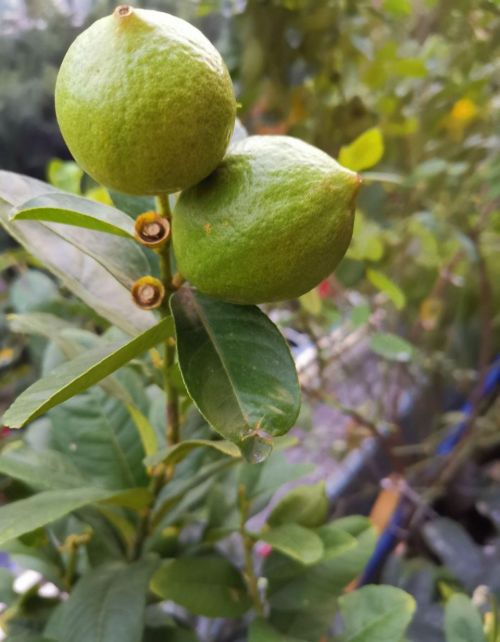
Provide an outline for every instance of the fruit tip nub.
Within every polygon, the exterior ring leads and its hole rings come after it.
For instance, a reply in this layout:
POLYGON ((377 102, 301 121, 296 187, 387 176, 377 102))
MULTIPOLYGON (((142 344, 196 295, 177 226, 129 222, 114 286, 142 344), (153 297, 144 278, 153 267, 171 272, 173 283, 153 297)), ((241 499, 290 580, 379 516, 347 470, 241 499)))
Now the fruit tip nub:
POLYGON ((121 19, 125 18, 129 16, 133 13, 133 8, 129 5, 124 4, 116 7, 113 13, 114 17, 121 19))

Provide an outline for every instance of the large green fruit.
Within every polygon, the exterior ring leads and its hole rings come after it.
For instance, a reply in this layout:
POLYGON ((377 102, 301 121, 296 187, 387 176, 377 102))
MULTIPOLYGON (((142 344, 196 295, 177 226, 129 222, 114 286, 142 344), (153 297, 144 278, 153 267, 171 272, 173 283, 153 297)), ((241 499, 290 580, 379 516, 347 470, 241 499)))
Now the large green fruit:
POLYGON ((213 173, 200 183, 183 192, 176 205, 173 218, 173 241, 179 272, 202 292, 235 303, 258 303, 290 299, 304 294, 332 272, 344 255, 352 236, 355 200, 360 184, 358 174, 344 168, 322 151, 298 139, 282 136, 252 136, 233 146, 223 161, 213 173))
POLYGON ((183 20, 162 12, 137 9, 122 5, 113 14, 94 23, 76 39, 67 52, 58 75, 55 93, 57 118, 64 138, 72 154, 84 170, 103 185, 132 194, 157 194, 178 191, 196 183, 213 171, 226 151, 235 124, 236 105, 231 79, 221 56, 201 32, 183 20))

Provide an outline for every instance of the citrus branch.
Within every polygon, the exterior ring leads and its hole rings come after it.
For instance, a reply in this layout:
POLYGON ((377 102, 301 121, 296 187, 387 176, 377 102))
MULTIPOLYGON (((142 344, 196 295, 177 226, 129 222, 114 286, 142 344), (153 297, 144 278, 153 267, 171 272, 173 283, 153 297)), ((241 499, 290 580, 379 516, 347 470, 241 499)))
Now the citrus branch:
MULTIPOLYGON (((171 374, 172 369, 175 363, 175 337, 172 335, 167 338, 165 345, 165 356, 163 370, 164 388, 167 398, 167 425, 166 429, 167 435, 167 445, 172 446, 179 442, 179 401, 178 392, 173 384, 171 374)), ((161 279, 167 294, 161 307, 162 317, 170 316, 170 311, 168 305, 168 300, 169 296, 176 288, 173 282, 173 277, 170 260, 170 251, 171 241, 169 237, 160 250, 161 275, 161 279)), ((172 214, 170 208, 169 199, 167 194, 161 194, 157 198, 160 214, 170 222, 172 214)))

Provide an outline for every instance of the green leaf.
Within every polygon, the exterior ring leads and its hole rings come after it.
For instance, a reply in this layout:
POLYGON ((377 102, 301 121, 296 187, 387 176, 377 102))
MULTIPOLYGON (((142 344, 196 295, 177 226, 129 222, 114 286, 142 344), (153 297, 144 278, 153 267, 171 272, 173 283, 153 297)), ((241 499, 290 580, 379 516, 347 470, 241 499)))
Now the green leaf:
POLYGON ((401 589, 389 586, 367 586, 339 598, 339 606, 344 624, 344 634, 341 638, 342 642, 372 642, 377 639, 386 642, 401 642, 407 628, 410 623, 416 607, 415 600, 401 589))
POLYGON ((304 641, 281 633, 272 627, 269 623, 260 618, 253 621, 249 629, 249 633, 248 642, 304 642, 304 641))
POLYGON ((14 280, 10 288, 9 299, 10 306, 17 312, 24 313, 39 309, 47 305, 52 305, 56 306, 61 299, 58 290, 57 284, 46 274, 37 270, 29 269, 14 280))
POLYGON ((60 159, 52 159, 49 163, 47 169, 47 177, 51 185, 58 189, 76 194, 81 194, 81 184, 84 173, 82 169, 73 161, 64 161, 60 159))
POLYGON ((83 197, 60 193, 48 193, 34 198, 27 201, 14 210, 10 217, 10 221, 33 220, 64 224, 129 238, 134 238, 134 227, 133 220, 126 214, 112 207, 83 197))
POLYGON ((127 403, 127 408, 139 434, 146 456, 152 456, 157 452, 158 446, 158 440, 156 432, 146 416, 132 403, 127 403))
MULTIPOLYGON (((274 552, 266 559, 263 572, 269 582, 268 595, 273 611, 277 610, 285 612, 290 617, 292 612, 311 611, 311 605, 329 605, 341 593, 343 589, 363 571, 376 545, 377 534, 367 518, 349 517, 338 520, 318 530, 325 549, 325 556, 318 564, 306 567, 280 554, 274 552), (345 537, 339 536, 337 530, 343 531, 345 537), (328 528, 336 529, 332 534, 328 528)), ((332 614, 331 609, 329 614, 315 613, 319 626, 324 620, 331 621, 332 614)), ((288 627, 286 630, 302 636, 303 634, 288 627)), ((297 625, 300 620, 297 616, 294 621, 297 625)), ((288 621, 285 615, 282 622, 288 621)))
POLYGON ((340 149, 339 160, 340 164, 354 171, 358 171, 371 168, 377 164, 381 159, 384 153, 384 144, 381 130, 377 126, 366 131, 353 141, 350 145, 344 146, 340 149))
POLYGON ((120 210, 135 218, 139 215, 147 211, 155 211, 155 200, 153 197, 143 196, 135 196, 127 195, 117 191, 110 189, 109 192, 114 205, 120 210))
POLYGON ((462 594, 455 594, 447 601, 445 609, 445 622, 446 642, 487 642, 483 629, 482 620, 478 610, 467 596, 462 594))
POLYGON ((251 509, 252 514, 262 510, 270 500, 273 494, 283 485, 299 479, 310 473, 315 469, 311 464, 290 464, 281 452, 275 451, 265 462, 259 465, 245 465, 241 467, 240 477, 238 483, 244 485, 246 490, 246 495, 252 504, 251 509))
MULTIPOLYGON (((148 482, 143 465, 144 451, 141 441, 137 436, 137 429, 125 405, 118 400, 107 395, 99 388, 93 388, 85 393, 77 396, 50 411, 51 433, 51 447, 61 452, 76 465, 78 469, 96 485, 112 488, 125 488, 144 485, 148 482)), ((115 374, 133 397, 135 405, 144 411, 147 399, 140 385, 140 377, 135 373, 125 370, 115 374)))
POLYGON ((323 558, 325 561, 333 559, 338 556, 343 554, 348 551, 354 549, 358 546, 358 542, 352 535, 336 526, 335 522, 318 528, 316 532, 322 541, 324 549, 323 558))
POLYGON ((324 551, 323 543, 320 537, 314 532, 295 523, 287 523, 270 530, 261 532, 258 537, 269 544, 278 551, 304 565, 310 565, 316 563, 322 558, 324 551))
POLYGON ((36 633, 32 633, 28 631, 22 633, 15 633, 7 638, 5 638, 5 642, 57 642, 51 638, 44 636, 39 635, 36 633))
POLYGON ((54 190, 46 183, 10 172, 0 171, 0 225, 64 284, 74 294, 79 297, 100 315, 130 334, 135 334, 152 326, 155 320, 153 313, 139 309, 131 300, 130 287, 133 282, 149 272, 149 264, 145 255, 137 243, 120 237, 104 235, 94 231, 74 228, 64 225, 31 221, 9 221, 9 213, 13 207, 17 207, 28 199, 54 190))
POLYGON ((276 436, 287 432, 294 424, 300 408, 300 390, 293 360, 284 339, 273 323, 255 306, 243 306, 220 302, 183 287, 171 297, 171 308, 175 324, 180 368, 187 390, 201 413, 214 429, 228 440, 238 442, 254 432, 262 430, 276 436))
POLYGON ((317 288, 314 288, 300 297, 299 298, 299 302, 306 312, 314 316, 316 316, 320 314, 322 310, 322 301, 317 288))
POLYGON ((93 569, 80 580, 72 592, 69 599, 60 606, 48 624, 45 633, 58 642, 66 642, 73 640, 80 642, 138 642, 142 641, 147 590, 150 578, 157 565, 156 560, 140 560, 127 566, 121 563, 113 563, 93 569))
POLYGON ((387 11, 397 17, 401 17, 403 16, 410 15, 412 10, 412 6, 410 0, 383 0, 383 10, 387 11))
POLYGON ((328 512, 328 501, 326 495, 324 481, 313 485, 301 486, 294 489, 284 496, 274 508, 268 518, 268 523, 274 527, 291 522, 298 524, 302 526, 311 528, 319 526, 325 522, 328 512))
POLYGON ((0 544, 37 529, 89 504, 111 499, 124 500, 128 503, 127 499, 132 496, 129 491, 121 491, 98 488, 80 487, 62 490, 52 490, 44 491, 28 498, 13 502, 0 508, 0 544))
POLYGON ((164 319, 157 324, 133 339, 125 343, 114 343, 91 350, 55 368, 49 375, 38 381, 21 394, 3 416, 3 423, 12 428, 20 428, 30 421, 43 414, 48 410, 90 387, 124 365, 132 359, 167 338, 168 334, 169 319, 164 319))
POLYGON ((407 362, 411 361, 414 356, 414 349, 412 345, 402 338, 394 334, 380 332, 372 335, 370 342, 370 346, 371 350, 380 356, 390 361, 407 362))
POLYGON ((237 458, 241 457, 241 453, 238 447, 230 441, 216 441, 200 439, 194 439, 192 440, 187 440, 173 446, 162 449, 146 459, 145 462, 147 465, 154 466, 162 462, 167 465, 177 463, 186 457, 193 449, 206 447, 213 449, 230 457, 237 458))
POLYGON ((45 450, 37 451, 27 447, 5 449, 0 456, 0 472, 36 488, 51 490, 76 488, 87 485, 88 481, 71 461, 62 454, 53 450, 45 450))
POLYGON ((376 288, 385 294, 393 303, 397 310, 402 310, 406 304, 406 298, 403 292, 396 283, 380 271, 369 268, 367 270, 367 278, 376 288))
POLYGON ((242 576, 228 561, 220 557, 186 557, 164 562, 153 578, 151 584, 152 591, 163 599, 171 600, 184 607, 194 614, 209 617, 223 617, 227 618, 240 617, 250 608, 251 604, 242 576))

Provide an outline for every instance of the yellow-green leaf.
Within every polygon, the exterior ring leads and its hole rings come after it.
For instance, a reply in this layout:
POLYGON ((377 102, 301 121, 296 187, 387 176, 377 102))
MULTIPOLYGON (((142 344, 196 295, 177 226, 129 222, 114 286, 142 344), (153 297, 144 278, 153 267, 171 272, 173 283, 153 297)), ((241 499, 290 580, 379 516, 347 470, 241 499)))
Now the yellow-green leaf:
POLYGON ((339 163, 344 166, 354 171, 358 171, 370 168, 376 165, 381 159, 384 153, 384 145, 382 133, 379 127, 375 127, 366 131, 357 138, 350 144, 341 148, 339 156, 339 163))
POLYGON ((400 310, 404 308, 406 303, 406 299, 405 295, 398 285, 383 273, 377 270, 369 268, 367 271, 367 278, 376 288, 385 294, 392 302, 397 309, 400 310))

